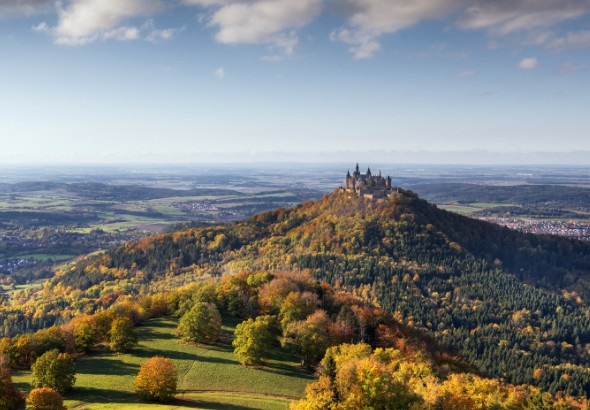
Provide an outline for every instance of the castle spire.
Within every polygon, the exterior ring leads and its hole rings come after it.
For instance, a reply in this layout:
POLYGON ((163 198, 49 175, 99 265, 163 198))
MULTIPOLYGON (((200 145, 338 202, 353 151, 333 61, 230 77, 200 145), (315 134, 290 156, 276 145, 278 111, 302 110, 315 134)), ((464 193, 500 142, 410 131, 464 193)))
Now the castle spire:
POLYGON ((360 172, 359 165, 357 162, 356 167, 356 172, 359 173, 360 172))

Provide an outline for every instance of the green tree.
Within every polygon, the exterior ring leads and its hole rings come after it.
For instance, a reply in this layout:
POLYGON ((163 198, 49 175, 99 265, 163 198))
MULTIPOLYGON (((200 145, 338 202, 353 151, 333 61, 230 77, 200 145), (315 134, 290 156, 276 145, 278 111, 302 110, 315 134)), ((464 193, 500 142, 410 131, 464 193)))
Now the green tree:
POLYGON ((142 400, 152 400, 162 402, 166 402, 172 400, 176 391, 177 381, 177 370, 173 362, 169 359, 160 356, 156 356, 151 358, 140 366, 140 370, 134 381, 135 391, 142 400))
POLYGON ((198 343, 213 344, 219 337, 221 330, 221 317, 217 308, 214 304, 201 302, 196 304, 180 320, 179 326, 178 330, 185 340, 198 343))
POLYGON ((33 379, 32 383, 34 387, 49 387, 63 394, 72 388, 75 382, 75 372, 73 359, 69 355, 60 353, 56 348, 45 353, 36 360, 32 367, 33 379))
POLYGON ((27 407, 36 410, 65 410, 66 408, 63 404, 63 399, 61 395, 56 391, 50 388, 36 388, 31 391, 28 396, 26 400, 27 407))
POLYGON ((129 318, 120 318, 113 321, 110 333, 110 341, 109 346, 112 351, 122 353, 131 350, 138 342, 133 323, 129 318))
POLYGON ((254 365, 263 363, 263 358, 276 342, 276 318, 271 316, 258 316, 255 320, 251 318, 237 325, 236 329, 234 333, 235 337, 232 343, 234 347, 234 352, 242 365, 254 365))
POLYGON ((77 350, 82 351, 87 351, 98 342, 97 333, 97 329, 96 325, 95 320, 92 316, 84 316, 77 320, 74 324, 74 343, 77 350))
POLYGON ((330 319, 324 311, 318 311, 311 315, 305 321, 294 322, 290 323, 285 330, 283 340, 283 345, 291 345, 296 353, 298 354, 301 360, 301 364, 307 367, 311 367, 318 363, 324 355, 329 345, 330 340, 329 333, 330 319))

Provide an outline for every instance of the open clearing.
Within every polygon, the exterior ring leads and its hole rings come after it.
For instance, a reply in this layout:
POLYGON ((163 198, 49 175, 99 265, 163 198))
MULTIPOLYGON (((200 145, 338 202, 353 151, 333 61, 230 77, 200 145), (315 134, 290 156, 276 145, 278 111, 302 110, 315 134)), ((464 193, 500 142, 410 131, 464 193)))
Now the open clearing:
MULTIPOLYGON (((140 343, 132 353, 119 355, 108 352, 93 354, 79 358, 76 363, 77 380, 74 390, 65 397, 65 404, 71 409, 129 409, 144 408, 165 409, 188 408, 215 409, 287 409, 290 402, 301 397, 307 384, 313 380, 313 375, 300 368, 297 363, 280 351, 262 368, 245 368, 240 365, 233 354, 231 343, 234 329, 239 321, 233 318, 224 318, 223 335, 215 346, 196 346, 182 343, 174 334, 178 320, 171 318, 163 318, 149 321, 137 329, 140 343), (178 370, 177 401, 166 405, 135 403, 136 397, 133 387, 133 380, 139 370, 139 365, 157 354, 173 360, 178 370)), ((19 389, 26 392, 30 390, 31 373, 27 371, 15 372, 13 379, 19 389)))

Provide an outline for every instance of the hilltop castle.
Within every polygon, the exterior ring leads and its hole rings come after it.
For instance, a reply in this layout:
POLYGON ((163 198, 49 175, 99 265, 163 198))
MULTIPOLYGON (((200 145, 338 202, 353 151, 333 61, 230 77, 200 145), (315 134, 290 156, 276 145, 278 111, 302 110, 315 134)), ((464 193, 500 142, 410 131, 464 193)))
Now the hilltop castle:
POLYGON ((360 172, 358 162, 355 171, 351 176, 350 171, 347 171, 345 188, 346 192, 355 192, 359 197, 372 198, 384 198, 393 193, 398 191, 397 188, 392 187, 391 182, 391 176, 384 178, 379 171, 378 175, 373 176, 369 167, 364 175, 360 172))

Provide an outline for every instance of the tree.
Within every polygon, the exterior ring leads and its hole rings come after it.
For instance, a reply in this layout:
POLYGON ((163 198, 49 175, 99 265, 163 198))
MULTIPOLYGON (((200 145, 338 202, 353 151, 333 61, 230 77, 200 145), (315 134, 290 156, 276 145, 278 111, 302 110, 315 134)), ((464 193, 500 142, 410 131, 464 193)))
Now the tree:
POLYGON ((139 397, 144 400, 153 400, 161 402, 166 402, 172 400, 176 391, 177 381, 177 369, 171 360, 160 356, 154 356, 140 366, 140 370, 134 381, 135 390, 139 397))
POLYGON ((63 404, 63 399, 61 395, 56 391, 50 388, 36 388, 31 391, 28 396, 26 400, 27 407, 29 407, 35 410, 65 410, 66 408, 63 404))
POLYGON ((63 394, 72 388, 75 382, 75 374, 74 363, 72 359, 69 355, 61 353, 56 349, 53 349, 40 356, 32 367, 33 379, 33 387, 49 387, 63 394))
POLYGON ((242 365, 254 365, 263 363, 263 357, 273 345, 276 341, 276 321, 275 317, 269 316, 258 316, 255 320, 251 318, 237 325, 236 329, 234 333, 235 337, 232 343, 234 347, 234 352, 238 357, 238 359, 242 365))
POLYGON ((79 319, 75 321, 74 326, 74 332, 73 330, 75 348, 80 351, 88 351, 92 346, 98 342, 97 333, 97 329, 96 325, 95 320, 92 316, 84 316, 79 319))
POLYGON ((9 410, 21 408, 24 403, 24 395, 15 389, 12 381, 12 377, 11 373, 9 369, 0 364, 0 408, 9 410))
POLYGON ((283 303, 281 304, 279 316, 281 320, 282 327, 285 328, 290 323, 296 321, 304 320, 318 308, 319 302, 317 296, 310 292, 290 292, 287 296, 283 303))
POLYGON ((122 353, 131 350, 138 342, 133 323, 129 318, 120 318, 113 321, 110 333, 110 341, 109 346, 112 351, 122 353))
POLYGON ((219 337, 221 330, 221 317, 217 308, 214 304, 201 302, 196 304, 180 320, 178 331, 183 335, 185 340, 198 343, 213 344, 219 337))
POLYGON ((326 313, 320 310, 315 312, 305 320, 288 324, 285 330, 283 340, 283 345, 292 345, 294 349, 300 357, 302 365, 309 367, 313 366, 319 362, 324 355, 330 343, 329 326, 330 320, 326 313))

